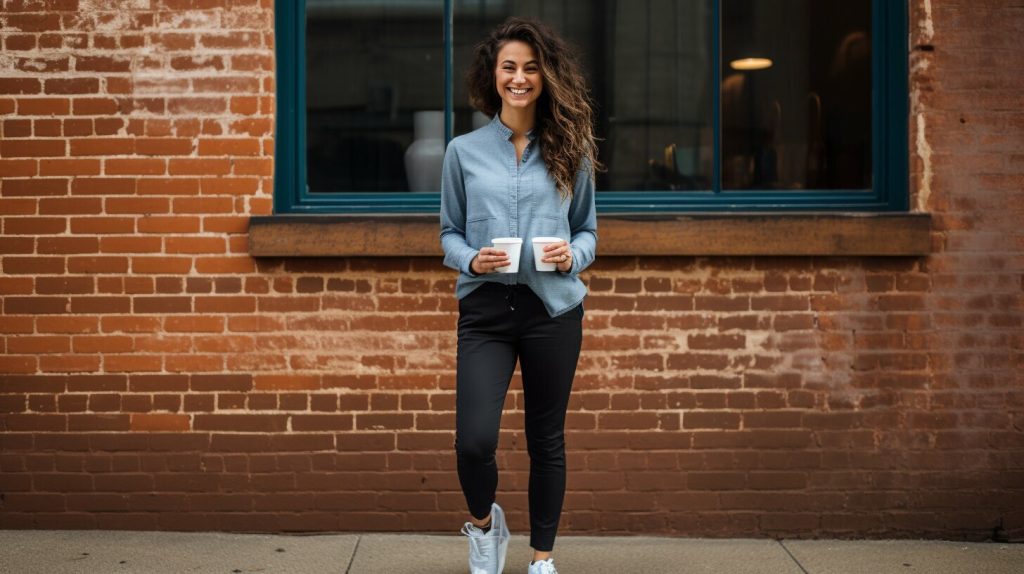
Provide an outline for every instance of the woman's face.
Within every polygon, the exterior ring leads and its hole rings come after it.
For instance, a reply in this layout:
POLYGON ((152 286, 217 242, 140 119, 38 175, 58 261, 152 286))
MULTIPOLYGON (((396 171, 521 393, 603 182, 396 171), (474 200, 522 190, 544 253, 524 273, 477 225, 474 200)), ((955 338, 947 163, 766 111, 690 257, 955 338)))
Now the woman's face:
POLYGON ((497 66, 495 72, 496 88, 504 106, 532 111, 535 107, 543 88, 543 80, 538 61, 532 47, 525 42, 513 40, 504 44, 499 51, 497 58, 497 66))

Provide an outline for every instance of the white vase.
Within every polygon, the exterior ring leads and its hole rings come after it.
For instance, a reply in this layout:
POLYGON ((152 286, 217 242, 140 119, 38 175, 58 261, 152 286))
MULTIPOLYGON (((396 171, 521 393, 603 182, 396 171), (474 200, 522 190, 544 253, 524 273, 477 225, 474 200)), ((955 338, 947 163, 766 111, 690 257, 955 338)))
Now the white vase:
POLYGON ((414 134, 415 140, 404 153, 404 160, 408 183, 410 191, 439 191, 441 186, 441 174, 445 149, 444 140, 444 111, 420 111, 414 113, 414 134))

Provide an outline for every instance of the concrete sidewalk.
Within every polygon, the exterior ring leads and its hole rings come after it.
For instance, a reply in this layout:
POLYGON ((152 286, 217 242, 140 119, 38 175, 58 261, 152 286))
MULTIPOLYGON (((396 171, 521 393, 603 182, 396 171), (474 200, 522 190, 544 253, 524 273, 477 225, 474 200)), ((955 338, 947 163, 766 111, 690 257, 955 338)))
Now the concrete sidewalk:
MULTIPOLYGON (((214 573, 463 574, 467 572, 465 539, 459 534, 440 536, 387 534, 341 535, 287 535, 114 531, 50 531, 0 530, 0 572, 5 574, 64 573, 214 573)), ((645 537, 591 537, 559 536, 554 560, 561 574, 676 574, 691 573, 824 574, 951 573, 1018 574, 1024 571, 1024 544, 896 540, 870 541, 665 538, 645 537)), ((525 574, 531 554, 527 536, 513 536, 504 573, 525 574)))

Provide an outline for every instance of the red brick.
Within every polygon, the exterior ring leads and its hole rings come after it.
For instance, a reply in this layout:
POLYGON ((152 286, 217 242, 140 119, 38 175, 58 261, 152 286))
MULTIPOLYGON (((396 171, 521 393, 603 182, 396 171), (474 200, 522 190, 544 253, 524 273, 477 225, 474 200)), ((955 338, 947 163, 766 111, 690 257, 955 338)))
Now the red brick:
POLYGON ((227 99, 224 97, 172 97, 167 99, 167 112, 174 115, 194 115, 223 114, 227 109, 227 99))
POLYGON ((32 136, 32 121, 27 119, 19 119, 17 120, 7 120, 3 122, 3 136, 7 138, 24 138, 32 136))
POLYGON ((70 100, 66 98, 20 98, 17 101, 19 115, 26 116, 51 115, 68 115, 70 108, 70 100))
POLYGON ((66 268, 67 261, 61 257, 42 257, 38 256, 24 257, 5 256, 2 261, 3 269, 4 274, 52 274, 63 273, 66 268))
POLYGON ((1 182, 3 195, 8 196, 53 196, 66 195, 68 192, 68 179, 47 179, 36 178, 32 179, 8 179, 1 182))
POLYGON ((251 96, 233 96, 230 101, 230 110, 232 113, 244 115, 256 115, 259 111, 259 103, 258 98, 251 96))
POLYGON ((36 46, 36 36, 28 34, 23 35, 11 34, 4 39, 4 46, 6 50, 15 51, 25 51, 34 49, 36 46))
POLYGON ((46 314, 63 313, 67 312, 68 306, 68 298, 64 297, 39 297, 6 297, 3 301, 3 312, 8 315, 27 314, 46 314))
POLYGON ((104 170, 106 175, 164 175, 166 172, 166 160, 162 159, 108 159, 104 161, 104 170))
POLYGON ((210 34, 202 34, 199 38, 201 45, 207 48, 219 48, 223 49, 240 48, 257 48, 262 46, 262 38, 260 34, 253 32, 228 32, 230 33, 210 34))
POLYGON ((100 239, 100 251, 106 253, 159 253, 162 249, 162 240, 158 237, 132 236, 127 236, 123 237, 104 237, 100 239))
POLYGON ((41 84, 39 80, 34 78, 10 77, 5 78, 0 78, 0 94, 38 94, 41 90, 41 84))
POLYGON ((5 140, 0 140, 0 157, 8 158, 15 157, 54 157, 66 155, 66 144, 64 140, 54 139, 16 140, 7 139, 5 140))
POLYGON ((89 138, 87 139, 70 139, 70 155, 75 156, 95 156, 126 155, 134 153, 134 140, 129 138, 89 138))
POLYGON ((255 93, 259 91, 259 78, 248 76, 221 76, 223 77, 199 78, 193 78, 192 83, 193 91, 197 93, 209 92, 220 93, 229 93, 233 92, 244 93, 255 93))
POLYGON ((62 135, 62 120, 58 119, 35 119, 33 122, 33 132, 35 136, 48 138, 53 137, 58 137, 62 135))
POLYGON ((3 222, 3 233, 9 235, 19 234, 23 235, 27 234, 31 235, 60 234, 64 232, 67 227, 67 221, 63 218, 33 217, 19 217, 17 218, 5 218, 3 222))
POLYGON ((37 175, 38 171, 37 161, 28 159, 10 160, 6 160, 0 159, 0 177, 27 177, 37 175))
POLYGON ((224 155, 233 156, 254 156, 260 154, 259 140, 255 139, 223 138, 200 140, 198 151, 200 156, 220 156, 224 155))
POLYGON ((112 98, 80 98, 73 99, 73 114, 77 116, 90 115, 111 115, 117 113, 119 109, 118 101, 112 98))
POLYGON ((127 258, 121 257, 112 257, 97 256, 93 257, 72 257, 68 258, 67 265, 68 272, 75 273, 126 273, 128 270, 128 262, 127 258))
POLYGON ((170 65, 173 70, 184 70, 188 71, 199 70, 224 70, 225 66, 223 58, 220 56, 210 55, 212 56, 175 56, 170 59, 170 65))
POLYGON ((95 134, 93 119, 83 118, 74 119, 68 118, 63 120, 63 135, 71 137, 88 136, 95 134))
POLYGON ((126 72, 130 71, 131 65, 131 59, 127 57, 109 56, 77 56, 75 68, 78 71, 107 72, 126 72))
POLYGON ((173 176, 184 175, 226 175, 231 173, 231 169, 232 160, 226 159, 176 159, 169 159, 169 174, 173 176))
POLYGON ((153 42, 163 46, 165 50, 171 51, 186 50, 192 50, 195 46, 195 38, 194 34, 188 33, 182 33, 166 32, 168 33, 154 34, 149 37, 153 42))
POLYGON ((32 237, 0 237, 0 254, 28 254, 34 252, 34 241, 32 237))
POLYGON ((44 92, 48 94, 91 94, 99 92, 99 79, 92 77, 79 77, 77 78, 49 78, 44 81, 44 92))
POLYGON ((102 201, 100 198, 84 197, 57 197, 55 198, 43 198, 39 199, 38 210, 40 214, 72 214, 76 215, 85 214, 97 214, 102 212, 102 201))
POLYGON ((130 373, 151 372, 156 372, 161 370, 163 360, 161 356, 147 355, 110 355, 105 358, 104 365, 105 370, 112 373, 125 372, 130 373))
POLYGON ((196 233, 200 231, 200 221, 199 217, 189 216, 143 216, 138 221, 138 231, 141 233, 196 233))
POLYGON ((132 271, 136 273, 163 274, 186 274, 192 269, 192 258, 182 257, 133 257, 131 261, 132 271))
POLYGON ((193 254, 214 253, 225 253, 224 239, 217 237, 168 237, 166 240, 166 251, 168 254, 177 253, 189 253, 193 254))
POLYGON ((131 178, 80 178, 74 180, 71 185, 71 193, 74 195, 130 195, 135 193, 135 187, 136 180, 131 178))
POLYGON ((168 199, 155 197, 151 198, 115 197, 111 197, 104 201, 107 214, 134 214, 147 215, 156 213, 163 214, 170 212, 170 203, 168 199))
POLYGON ((39 171, 41 176, 55 176, 64 175, 75 176, 100 175, 100 160, 66 159, 44 159, 39 161, 39 171))
POLYGON ((136 190, 141 195, 198 195, 200 190, 199 180, 186 178, 174 177, 172 178, 144 178, 138 180, 136 190))
POLYGON ((135 142, 135 150, 137 154, 163 157, 173 155, 188 155, 192 153, 194 149, 194 144, 193 140, 184 138, 138 138, 135 142))

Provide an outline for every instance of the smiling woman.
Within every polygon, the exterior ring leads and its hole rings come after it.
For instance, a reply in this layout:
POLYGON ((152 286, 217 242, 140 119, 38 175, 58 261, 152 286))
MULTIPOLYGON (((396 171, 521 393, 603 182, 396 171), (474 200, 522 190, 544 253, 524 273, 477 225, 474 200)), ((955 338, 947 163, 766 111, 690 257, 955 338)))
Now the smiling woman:
POLYGON ((496 90, 501 96, 503 104, 511 107, 529 109, 535 105, 543 90, 543 78, 540 71, 540 66, 532 49, 529 45, 522 42, 508 42, 501 50, 498 56, 498 65, 495 75, 496 90))
POLYGON ((452 140, 444 157, 440 219, 444 264, 460 272, 454 290, 459 303, 456 391, 456 451, 459 480, 472 518, 461 531, 469 537, 471 573, 496 574, 502 572, 509 536, 502 509, 496 502, 498 471, 495 459, 502 409, 516 363, 521 364, 530 470, 529 493, 530 544, 535 551, 529 574, 557 574, 551 556, 560 518, 566 483, 565 417, 582 341, 583 303, 588 287, 577 275, 594 260, 597 239, 593 172, 598 165, 591 121, 593 116, 574 52, 552 29, 535 19, 508 18, 476 45, 474 61, 466 76, 471 103, 493 118, 488 124, 452 140))

